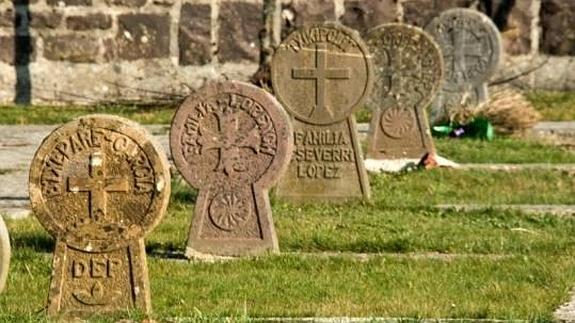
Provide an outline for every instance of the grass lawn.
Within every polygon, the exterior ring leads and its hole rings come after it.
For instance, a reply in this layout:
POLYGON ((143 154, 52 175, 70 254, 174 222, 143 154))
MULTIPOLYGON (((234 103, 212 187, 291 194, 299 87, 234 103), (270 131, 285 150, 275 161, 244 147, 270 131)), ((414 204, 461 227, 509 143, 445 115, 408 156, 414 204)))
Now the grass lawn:
MULTIPOLYGON (((165 219, 147 239, 147 246, 154 313, 156 320, 184 316, 200 320, 214 320, 231 316, 242 322, 250 317, 289 316, 352 316, 484 318, 550 320, 554 309, 567 299, 569 289, 575 285, 575 218, 492 210, 461 212, 435 210, 428 205, 438 203, 571 203, 575 188, 572 178, 560 172, 538 171, 509 173, 472 171, 435 170, 397 175, 372 175, 373 202, 355 202, 342 205, 293 205, 273 200, 273 211, 281 249, 284 254, 217 263, 190 263, 167 256, 183 251, 196 193, 179 181, 174 181, 172 201, 165 219), (350 252, 367 254, 360 257, 351 256, 350 252), (440 257, 425 257, 438 252, 440 257)), ((7 290, 0 297, 0 321, 36 321, 44 319, 42 312, 48 289, 53 241, 35 219, 8 221, 14 252, 7 290)), ((120 316, 95 319, 112 322, 120 316)), ((142 318, 136 313, 131 313, 132 318, 142 318)))
POLYGON ((538 110, 542 115, 542 119, 546 121, 571 121, 575 120, 575 92, 560 92, 538 91, 528 92, 527 95, 528 100, 531 101, 537 111, 538 110))

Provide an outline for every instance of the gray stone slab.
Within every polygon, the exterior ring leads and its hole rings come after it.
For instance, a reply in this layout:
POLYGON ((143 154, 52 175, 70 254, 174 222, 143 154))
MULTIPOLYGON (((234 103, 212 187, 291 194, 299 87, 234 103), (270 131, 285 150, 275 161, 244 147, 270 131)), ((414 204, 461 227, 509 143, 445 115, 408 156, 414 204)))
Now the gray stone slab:
POLYGON ((513 205, 507 204, 494 205, 476 204, 441 204, 434 207, 445 210, 452 209, 459 211, 468 211, 492 209, 501 210, 517 210, 525 213, 540 214, 549 214, 559 216, 575 216, 575 205, 535 205, 517 204, 513 205))

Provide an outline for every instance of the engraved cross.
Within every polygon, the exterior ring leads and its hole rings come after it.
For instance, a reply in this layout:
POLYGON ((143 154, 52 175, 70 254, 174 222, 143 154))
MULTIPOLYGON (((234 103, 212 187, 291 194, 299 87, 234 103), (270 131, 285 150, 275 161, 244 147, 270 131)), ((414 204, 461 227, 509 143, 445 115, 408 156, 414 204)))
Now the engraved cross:
MULTIPOLYGON (((390 51, 389 55, 389 64, 383 67, 382 73, 383 77, 386 77, 389 81, 389 91, 395 95, 399 95, 403 94, 403 86, 405 78, 413 75, 416 76, 417 72, 410 68, 404 66, 403 61, 403 54, 401 49, 395 48, 390 51)), ((413 69, 418 69, 417 67, 413 69)))
POLYGON ((465 30, 458 29, 454 29, 450 37, 450 43, 447 47, 444 56, 450 59, 451 69, 456 75, 457 81, 461 81, 460 77, 466 80, 467 76, 466 74, 465 57, 480 57, 484 55, 481 44, 476 42, 470 43, 465 30))
POLYGON ((311 117, 316 110, 324 111, 333 117, 333 112, 325 105, 326 89, 326 80, 341 80, 350 78, 350 72, 349 68, 328 68, 327 63, 327 46, 324 42, 316 45, 315 54, 315 68, 311 69, 307 68, 296 68, 292 69, 292 79, 311 79, 315 80, 316 86, 316 103, 309 115, 311 117))
POLYGON ((124 178, 106 177, 106 167, 104 155, 100 151, 96 151, 90 156, 89 167, 89 177, 79 178, 68 178, 68 190, 71 192, 89 192, 89 198, 90 217, 97 222, 105 218, 107 210, 106 205, 107 192, 127 192, 129 185, 128 180, 124 178))

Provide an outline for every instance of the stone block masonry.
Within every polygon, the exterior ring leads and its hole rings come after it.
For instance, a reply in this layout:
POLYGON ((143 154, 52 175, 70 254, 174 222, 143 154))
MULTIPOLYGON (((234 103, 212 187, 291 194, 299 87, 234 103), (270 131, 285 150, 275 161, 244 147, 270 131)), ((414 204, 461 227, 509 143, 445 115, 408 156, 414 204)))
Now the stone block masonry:
POLYGON ((482 11, 492 18, 502 33, 507 59, 498 78, 512 75, 534 63, 548 58, 553 62, 521 82, 532 87, 563 90, 575 90, 575 74, 571 73, 575 58, 575 35, 571 27, 575 21, 575 3, 570 0, 295 0, 14 0, 0 2, 0 104, 11 104, 15 102, 92 104, 103 101, 132 100, 145 102, 185 94, 209 80, 226 79, 248 80, 257 71, 259 61, 268 62, 262 55, 271 55, 274 46, 293 29, 307 23, 322 21, 338 21, 363 33, 376 25, 387 22, 401 22, 422 26, 443 10, 455 7, 469 7, 482 11), (265 10, 269 3, 276 4, 277 11, 265 10))

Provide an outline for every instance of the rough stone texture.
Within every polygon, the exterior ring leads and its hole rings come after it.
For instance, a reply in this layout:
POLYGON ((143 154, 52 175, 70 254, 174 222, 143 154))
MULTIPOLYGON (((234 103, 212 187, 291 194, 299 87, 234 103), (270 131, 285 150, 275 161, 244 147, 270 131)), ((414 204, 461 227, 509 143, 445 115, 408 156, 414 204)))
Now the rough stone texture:
POLYGON ((64 6, 92 6, 92 0, 46 0, 48 4, 48 5, 61 7, 64 6))
POLYGON ((144 242, 143 238, 158 224, 166 210, 170 194, 170 175, 167 159, 143 128, 129 120, 113 116, 99 115, 89 115, 68 123, 52 132, 40 145, 30 168, 30 202, 35 215, 47 231, 56 238, 51 286, 49 292, 47 311, 49 315, 83 315, 136 308, 147 313, 151 306, 144 242))
POLYGON ((374 89, 368 99, 368 105, 373 112, 368 140, 367 158, 376 159, 401 159, 410 158, 421 159, 424 155, 433 153, 434 149, 425 109, 434 97, 438 90, 442 81, 444 65, 441 51, 433 39, 419 28, 407 25, 394 23, 382 25, 369 31, 365 39, 372 55, 375 68, 375 76, 374 89))
POLYGON ((178 34, 179 48, 179 61, 181 65, 201 65, 210 63, 212 59, 211 44, 211 6, 208 4, 196 4, 186 3, 181 8, 181 14, 178 34))
POLYGON ((110 16, 101 13, 92 14, 75 16, 70 16, 66 18, 66 27, 69 29, 79 31, 94 29, 107 29, 111 28, 112 24, 112 20, 110 16))
POLYGON ((347 0, 344 2, 345 8, 345 14, 339 19, 343 24, 364 33, 369 29, 384 23, 396 22, 398 17, 397 6, 397 0, 347 0))
POLYGON ((14 22, 15 16, 14 10, 12 8, 8 8, 0 13, 0 27, 10 27, 14 26, 14 22))
POLYGON ((286 37, 297 28, 303 26, 304 24, 308 24, 327 21, 334 21, 336 20, 334 0, 317 0, 313 1, 301 0, 292 0, 292 2, 282 6, 282 11, 281 15, 282 21, 282 39, 286 37))
POLYGON ((466 8, 473 4, 475 0, 439 0, 441 1, 433 0, 403 0, 404 20, 405 23, 421 27, 425 27, 431 20, 447 9, 456 8, 466 8))
POLYGON ((35 38, 28 36, 0 36, 0 61, 13 65, 25 65, 35 60, 36 54, 35 38))
POLYGON ((76 63, 96 63, 99 51, 99 41, 96 37, 80 34, 67 34, 69 35, 55 36, 48 36, 44 37, 44 57, 49 60, 60 61, 68 61, 76 63))
POLYGON ((113 5, 131 7, 140 7, 144 5, 145 5, 147 0, 106 0, 106 3, 109 5, 113 5))
POLYGON ((533 19, 531 11, 531 7, 534 0, 516 0, 510 1, 506 0, 484 1, 480 1, 479 9, 492 19, 502 34, 503 46, 507 54, 515 55, 528 54, 531 49, 531 20, 533 19))
POLYGON ((198 253, 232 256, 262 253, 266 251, 279 252, 267 191, 283 173, 288 165, 293 147, 289 118, 279 103, 267 92, 250 84, 235 82, 223 82, 209 85, 188 98, 178 109, 172 123, 170 134, 170 144, 174 163, 186 181, 200 190, 189 235, 186 256, 191 257, 198 253))
POLYGON ((259 50, 260 46, 258 36, 263 27, 262 8, 261 4, 225 1, 221 3, 219 20, 220 20, 218 51, 218 56, 221 62, 241 62, 242 60, 257 61, 259 57, 259 50))
POLYGON ((11 252, 10 244, 10 240, 8 232, 4 222, 2 216, 0 216, 0 292, 2 292, 5 286, 9 268, 11 252))
POLYGON ((169 55, 170 33, 170 17, 167 15, 151 14, 128 14, 118 16, 118 32, 116 36, 117 54, 120 59, 131 60, 166 57, 169 55))
POLYGON ((277 195, 282 198, 294 201, 302 200, 315 201, 344 201, 351 198, 369 198, 369 185, 357 136, 353 111, 361 106, 370 92, 373 82, 373 67, 366 47, 355 31, 335 23, 312 24, 297 30, 284 40, 274 55, 271 68, 274 93, 293 118, 295 153, 287 173, 282 179, 277 188, 277 195))
POLYGON ((575 55, 575 30, 573 27, 575 24, 575 2, 571 0, 546 0, 541 2, 541 18, 542 34, 541 49, 545 54, 558 55, 575 55))
POLYGON ((453 109, 460 109, 470 107, 463 104, 456 104, 463 101, 474 103, 487 100, 487 83, 496 70, 502 54, 500 34, 490 18, 477 11, 469 9, 456 8, 445 11, 426 26, 426 30, 438 43, 443 53, 445 68, 445 77, 442 88, 442 92, 437 97, 431 108, 430 119, 433 125, 449 119, 449 111, 453 109))
POLYGON ((40 29, 45 28, 53 29, 59 26, 61 22, 63 17, 62 13, 56 12, 37 12, 33 11, 29 13, 28 22, 30 28, 36 28, 40 29))

